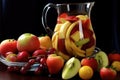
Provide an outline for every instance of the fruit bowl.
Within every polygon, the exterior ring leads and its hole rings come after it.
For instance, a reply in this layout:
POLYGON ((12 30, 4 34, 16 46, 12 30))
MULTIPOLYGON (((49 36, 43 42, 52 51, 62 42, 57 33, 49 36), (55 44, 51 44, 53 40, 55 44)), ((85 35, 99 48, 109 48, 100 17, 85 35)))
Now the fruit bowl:
POLYGON ((26 62, 14 62, 6 61, 5 58, 5 56, 4 58, 1 54, 0 57, 0 61, 4 64, 8 66, 21 66, 25 65, 26 62))
MULTIPOLYGON (((7 66, 23 66, 28 62, 12 62, 5 60, 5 57, 1 55, 0 56, 0 62, 1 62, 7 66)), ((93 53, 93 55, 99 51, 100 51, 100 48, 96 47, 93 53)), ((39 63, 36 63, 32 66, 38 66, 39 63)))
MULTIPOLYGON (((4 58, 1 54, 0 57, 0 62, 1 62, 7 66, 15 66, 20 67, 24 66, 27 62, 12 62, 5 60, 5 56, 4 58)), ((34 63, 36 64, 33 64, 29 70, 29 71, 33 71, 41 64, 37 63, 34 63)))

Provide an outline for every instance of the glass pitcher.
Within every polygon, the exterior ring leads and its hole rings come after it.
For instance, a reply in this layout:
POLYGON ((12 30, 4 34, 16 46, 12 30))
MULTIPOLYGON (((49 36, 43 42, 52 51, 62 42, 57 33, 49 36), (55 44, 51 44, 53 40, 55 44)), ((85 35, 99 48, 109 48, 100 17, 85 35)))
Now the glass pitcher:
POLYGON ((73 56, 80 58, 87 57, 87 56, 91 56, 93 54, 96 44, 96 37, 94 31, 92 27, 91 18, 90 20, 91 10, 94 4, 94 2, 86 2, 84 3, 69 3, 57 4, 49 3, 44 7, 42 15, 42 22, 43 26, 47 32, 52 38, 52 42, 53 48, 54 48, 58 51, 57 54, 61 56, 66 60, 73 56), (57 21, 56 25, 55 26, 53 31, 47 24, 47 14, 51 7, 56 9, 58 14, 57 21))

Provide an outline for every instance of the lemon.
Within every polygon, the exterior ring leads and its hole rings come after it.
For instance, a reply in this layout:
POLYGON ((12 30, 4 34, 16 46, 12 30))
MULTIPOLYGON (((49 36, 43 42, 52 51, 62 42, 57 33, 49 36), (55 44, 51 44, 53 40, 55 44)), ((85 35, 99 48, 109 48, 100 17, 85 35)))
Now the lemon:
POLYGON ((89 66, 82 66, 79 70, 79 77, 82 79, 91 79, 93 75, 93 69, 89 66))
POLYGON ((115 61, 110 65, 113 65, 111 66, 117 70, 115 71, 120 71, 120 61, 115 61))

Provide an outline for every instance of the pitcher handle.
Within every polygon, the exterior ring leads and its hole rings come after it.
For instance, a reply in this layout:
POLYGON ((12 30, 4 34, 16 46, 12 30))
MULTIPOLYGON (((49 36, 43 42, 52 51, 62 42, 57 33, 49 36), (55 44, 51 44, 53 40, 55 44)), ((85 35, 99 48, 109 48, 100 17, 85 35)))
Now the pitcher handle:
POLYGON ((49 3, 43 8, 42 17, 42 24, 44 28, 50 37, 52 37, 53 33, 53 32, 47 24, 47 14, 50 8, 53 8, 51 7, 55 8, 55 4, 51 3, 49 3))

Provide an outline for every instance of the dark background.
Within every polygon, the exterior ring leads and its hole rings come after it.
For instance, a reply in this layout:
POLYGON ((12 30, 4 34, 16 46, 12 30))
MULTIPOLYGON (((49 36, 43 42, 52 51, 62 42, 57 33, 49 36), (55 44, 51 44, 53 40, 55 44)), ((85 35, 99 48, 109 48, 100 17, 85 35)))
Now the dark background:
MULTIPOLYGON (((92 25, 96 35, 97 41, 97 42, 96 46, 100 48, 104 51, 108 53, 109 53, 115 50, 116 51, 120 51, 120 47, 119 49, 120 43, 120 33, 118 25, 118 11, 117 0, 109 0, 108 2, 104 2, 101 0, 97 1, 99 0, 62 0, 0 0, 0 37, 0 41, 3 41, 1 40, 9 38, 13 38, 17 39, 22 33, 29 32, 39 36, 42 34, 47 34, 44 29, 41 22, 42 22, 41 19, 43 7, 48 3, 50 2, 53 3, 71 3, 82 2, 95 1, 95 5, 94 6, 92 9, 91 16, 92 25)), ((51 15, 48 15, 48 25, 52 27, 52 28, 54 27, 56 23, 56 19, 57 15, 55 11, 51 11, 51 15), (52 15, 53 14, 55 15, 52 15)))

